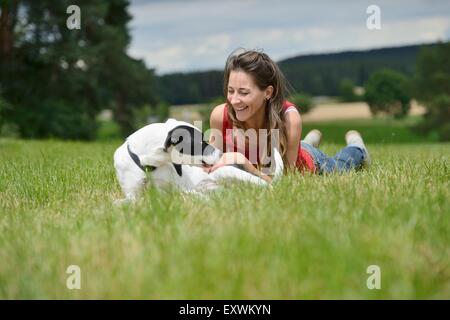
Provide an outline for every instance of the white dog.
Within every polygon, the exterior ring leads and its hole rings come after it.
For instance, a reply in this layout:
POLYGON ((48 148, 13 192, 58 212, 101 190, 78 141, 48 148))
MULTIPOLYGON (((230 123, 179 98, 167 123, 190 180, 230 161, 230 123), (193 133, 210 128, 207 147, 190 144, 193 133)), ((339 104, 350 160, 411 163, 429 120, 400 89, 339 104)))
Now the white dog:
MULTIPOLYGON (((235 166, 223 166, 208 175, 201 167, 202 164, 212 165, 220 159, 222 152, 204 141, 202 132, 190 124, 172 119, 168 119, 165 123, 156 123, 145 126, 128 137, 125 143, 117 149, 114 155, 114 164, 118 180, 125 196, 125 200, 136 200, 139 194, 143 189, 149 178, 156 187, 161 188, 173 184, 184 192, 200 192, 215 189, 219 186, 219 182, 228 179, 235 179, 263 186, 269 185, 266 181, 235 166)), ((275 148, 275 162, 276 166, 274 179, 278 178, 283 172, 283 163, 280 155, 275 148)))

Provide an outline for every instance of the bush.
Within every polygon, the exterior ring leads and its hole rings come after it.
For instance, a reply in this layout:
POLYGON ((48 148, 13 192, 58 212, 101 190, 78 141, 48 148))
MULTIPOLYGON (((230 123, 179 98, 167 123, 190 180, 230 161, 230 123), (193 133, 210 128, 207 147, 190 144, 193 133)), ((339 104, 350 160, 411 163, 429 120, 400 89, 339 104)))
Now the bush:
POLYGON ((11 113, 12 109, 11 105, 4 100, 0 97, 0 136, 3 137, 18 137, 20 136, 18 127, 17 125, 13 123, 8 121, 8 115, 11 113))
POLYGON ((311 97, 309 95, 305 94, 296 94, 288 98, 288 100, 296 105, 299 109, 299 110, 302 114, 307 113, 312 110, 315 106, 313 101, 311 97))
POLYGON ((442 94, 435 97, 427 106, 427 112, 424 117, 424 120, 418 127, 419 130, 425 133, 429 133, 435 131, 438 133, 439 140, 444 141, 450 141, 450 96, 448 95, 442 94))
POLYGON ((355 86, 353 82, 349 79, 344 79, 340 81, 339 88, 340 95, 341 101, 346 102, 353 102, 358 100, 358 96, 355 94, 354 89, 355 91, 355 86))
POLYGON ((7 115, 9 107, 9 105, 5 100, 4 101, 0 95, 0 130, 6 123, 7 115))
POLYGON ((384 69, 372 74, 365 86, 365 100, 368 104, 373 115, 380 113, 385 113, 389 115, 393 115, 396 118, 400 118, 406 116, 408 113, 410 108, 409 83, 405 76, 395 71, 384 69))
POLYGON ((40 102, 35 106, 26 108, 16 105, 12 108, 8 108, 5 114, 5 121, 10 124, 13 124, 22 137, 27 138, 52 138, 57 137, 63 139, 74 139, 91 140, 96 138, 97 124, 94 116, 87 113, 87 108, 82 105, 73 105, 61 100, 54 100, 50 99, 40 102))
POLYGON ((97 139, 103 141, 122 139, 120 126, 114 121, 110 120, 107 121, 99 121, 99 127, 97 133, 97 139))
POLYGON ((225 99, 220 96, 213 99, 206 103, 203 107, 199 109, 200 116, 203 123, 203 128, 209 128, 210 115, 214 108, 215 107, 225 102, 225 99))
POLYGON ((169 118, 170 112, 169 105, 164 102, 160 102, 155 106, 145 105, 140 108, 134 109, 133 116, 133 125, 134 129, 138 129, 150 123, 161 122, 165 122, 169 118))
POLYGON ((155 109, 154 110, 153 116, 154 116, 159 119, 157 120, 160 122, 164 122, 169 118, 170 112, 169 106, 167 103, 163 102, 157 104, 155 109))
POLYGON ((417 127, 423 132, 428 133, 433 131, 437 133, 440 140, 445 141, 450 141, 450 61, 450 42, 442 43, 435 47, 425 49, 420 52, 417 65, 414 85, 415 87, 415 97, 427 108, 427 112, 424 117, 424 122, 417 127))

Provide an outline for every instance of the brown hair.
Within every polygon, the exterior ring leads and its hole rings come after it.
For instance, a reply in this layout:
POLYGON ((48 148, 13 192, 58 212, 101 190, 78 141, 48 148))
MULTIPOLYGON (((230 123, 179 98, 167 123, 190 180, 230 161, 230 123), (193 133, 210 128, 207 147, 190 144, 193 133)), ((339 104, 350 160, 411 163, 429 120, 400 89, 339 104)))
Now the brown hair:
POLYGON ((286 94, 286 82, 283 74, 275 62, 266 54, 262 52, 254 50, 246 50, 238 49, 231 53, 227 60, 224 72, 224 95, 226 99, 228 113, 228 117, 232 122, 234 127, 244 129, 244 125, 236 117, 235 112, 227 98, 229 79, 231 71, 242 71, 251 76, 257 86, 261 90, 265 90, 270 84, 274 88, 273 93, 270 99, 266 101, 265 111, 267 123, 269 152, 271 151, 271 129, 279 129, 279 150, 286 168, 287 164, 286 154, 287 146, 287 134, 285 124, 283 120, 283 104, 286 94))

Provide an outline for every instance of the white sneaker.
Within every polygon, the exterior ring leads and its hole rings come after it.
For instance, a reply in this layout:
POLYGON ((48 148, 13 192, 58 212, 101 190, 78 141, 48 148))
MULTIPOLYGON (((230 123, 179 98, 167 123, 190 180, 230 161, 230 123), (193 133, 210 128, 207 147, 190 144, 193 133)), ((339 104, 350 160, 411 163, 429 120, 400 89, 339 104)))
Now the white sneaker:
POLYGON ((315 147, 316 148, 318 148, 321 142, 322 137, 322 133, 318 130, 317 129, 313 129, 307 134, 303 140, 305 142, 315 147))
POLYGON ((365 145, 361 135, 358 131, 354 130, 350 130, 345 134, 345 138, 347 145, 352 145, 357 146, 365 150, 365 156, 362 163, 364 167, 369 167, 371 163, 371 159, 368 151, 365 145))

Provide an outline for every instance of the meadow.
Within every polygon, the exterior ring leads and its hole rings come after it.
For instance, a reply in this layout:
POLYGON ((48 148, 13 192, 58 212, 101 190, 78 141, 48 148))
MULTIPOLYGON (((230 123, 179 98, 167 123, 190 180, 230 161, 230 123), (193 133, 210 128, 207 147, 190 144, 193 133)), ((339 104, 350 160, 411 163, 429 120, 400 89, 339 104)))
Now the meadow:
MULTIPOLYGON (((113 151, 122 141, 86 142, 39 141, 11 139, 0 139, 0 299, 113 299, 393 299, 450 299, 450 170, 449 165, 450 145, 418 138, 401 126, 384 126, 373 122, 360 124, 373 159, 373 165, 368 170, 328 176, 289 174, 270 188, 263 189, 241 184, 230 184, 207 197, 184 196, 175 190, 159 191, 150 186, 139 203, 118 207, 113 204, 114 200, 121 197, 112 162, 113 151), (81 290, 69 290, 66 286, 68 265, 78 265, 81 271, 81 290), (367 288, 367 267, 375 264, 381 269, 381 288, 372 290, 367 288)), ((343 131, 350 123, 322 124, 325 138, 322 150, 334 154, 343 144, 343 131)))

